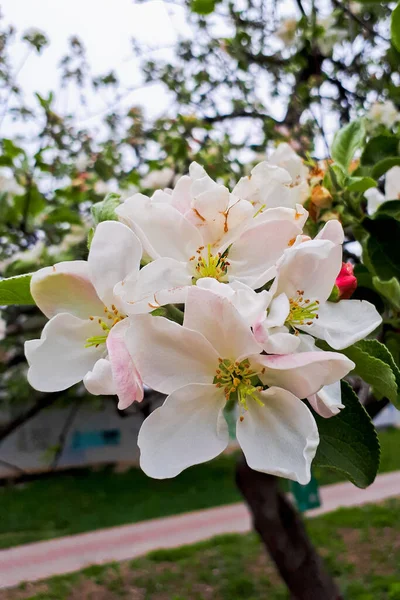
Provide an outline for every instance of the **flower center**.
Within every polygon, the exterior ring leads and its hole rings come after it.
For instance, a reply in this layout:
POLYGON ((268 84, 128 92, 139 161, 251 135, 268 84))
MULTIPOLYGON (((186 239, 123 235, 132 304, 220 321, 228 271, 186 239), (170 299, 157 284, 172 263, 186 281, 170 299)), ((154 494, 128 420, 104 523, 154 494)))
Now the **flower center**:
POLYGON ((197 256, 192 256, 189 260, 194 262, 194 270, 193 283, 202 278, 209 277, 213 278, 220 282, 227 283, 228 281, 227 271, 230 263, 227 261, 228 249, 223 253, 212 254, 210 243, 207 247, 207 252, 205 256, 203 254, 205 247, 203 246, 196 251, 197 256))
POLYGON ((305 324, 312 325, 314 319, 318 319, 319 302, 318 300, 312 301, 308 298, 304 298, 304 291, 297 290, 297 297, 289 299, 290 307, 290 311, 285 324, 290 326, 296 330, 296 326, 300 326, 305 324))
POLYGON ((97 321, 99 325, 104 332, 104 334, 87 338, 85 346, 86 348, 93 347, 93 346, 97 348, 100 344, 105 344, 109 333, 114 325, 126 318, 125 315, 121 314, 115 306, 116 305, 112 305, 110 310, 105 305, 104 310, 105 316, 102 318, 90 316, 89 319, 92 321, 97 321))
POLYGON ((223 388, 227 402, 232 394, 236 394, 238 403, 243 410, 248 410, 247 400, 252 397, 260 406, 264 405, 256 393, 262 391, 263 387, 257 384, 259 381, 256 372, 252 370, 248 359, 238 362, 234 362, 228 359, 219 358, 219 367, 216 371, 214 382, 218 388, 223 388))

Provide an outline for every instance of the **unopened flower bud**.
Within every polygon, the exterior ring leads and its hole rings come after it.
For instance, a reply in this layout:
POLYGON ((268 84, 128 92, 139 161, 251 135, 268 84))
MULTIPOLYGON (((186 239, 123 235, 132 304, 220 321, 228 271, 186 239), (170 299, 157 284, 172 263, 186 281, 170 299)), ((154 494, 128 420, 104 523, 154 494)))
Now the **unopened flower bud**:
POLYGON ((339 274, 336 279, 335 285, 330 296, 329 300, 335 302, 344 299, 349 299, 352 295, 357 287, 357 280, 353 272, 354 268, 351 263, 343 263, 341 270, 339 274))

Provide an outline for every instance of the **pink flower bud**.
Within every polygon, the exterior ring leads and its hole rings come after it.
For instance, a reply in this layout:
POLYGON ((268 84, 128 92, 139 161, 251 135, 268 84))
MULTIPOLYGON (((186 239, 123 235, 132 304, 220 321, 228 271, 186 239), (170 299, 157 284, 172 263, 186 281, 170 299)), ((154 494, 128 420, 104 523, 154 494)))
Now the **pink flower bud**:
POLYGON ((345 299, 349 299, 352 295, 357 287, 357 280, 353 273, 354 268, 351 263, 342 263, 342 267, 340 272, 336 279, 335 285, 338 289, 339 296, 338 300, 345 299))

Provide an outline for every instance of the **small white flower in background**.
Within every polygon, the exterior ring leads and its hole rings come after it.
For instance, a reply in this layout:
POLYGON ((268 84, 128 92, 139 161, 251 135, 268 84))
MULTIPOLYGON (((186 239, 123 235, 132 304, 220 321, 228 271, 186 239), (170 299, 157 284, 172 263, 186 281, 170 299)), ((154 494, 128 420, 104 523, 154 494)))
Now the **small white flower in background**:
POLYGON ((127 346, 145 382, 154 389, 169 395, 164 404, 146 419, 140 431, 138 441, 141 452, 141 467, 150 476, 157 478, 174 477, 187 467, 209 460, 222 452, 228 444, 228 430, 223 411, 228 401, 237 402, 240 410, 236 428, 237 439, 251 468, 296 480, 304 484, 310 480, 310 468, 319 440, 316 424, 309 409, 300 399, 318 392, 322 386, 332 384, 345 375, 354 367, 354 363, 339 353, 327 352, 306 352, 283 356, 266 356, 246 322, 230 300, 211 291, 194 286, 187 293, 183 327, 164 318, 144 315, 134 317, 126 338, 127 346))
POLYGON ((86 171, 87 168, 89 164, 89 159, 86 153, 84 152, 79 152, 75 160, 75 166, 78 171, 82 172, 86 171))
POLYGON ((22 195, 25 191, 23 187, 19 185, 13 176, 9 176, 5 174, 0 174, 0 194, 5 193, 10 196, 22 195))
POLYGON ((297 29, 297 18, 287 18, 282 21, 279 27, 275 32, 275 35, 286 45, 292 44, 295 38, 297 29))
POLYGON ((254 167, 249 176, 241 178, 233 190, 233 194, 250 202, 254 207, 256 212, 262 212, 266 209, 277 207, 287 207, 294 208, 298 204, 302 204, 309 196, 308 176, 309 172, 300 156, 286 143, 281 143, 267 161, 263 161, 254 167))
MULTIPOLYGON (((118 408, 122 409, 143 398, 143 390, 141 378, 125 347, 124 336, 129 324, 118 298, 113 291, 115 286, 129 276, 136 284, 136 290, 143 302, 136 302, 136 311, 148 312, 151 308, 143 297, 143 286, 151 294, 150 284, 152 265, 145 267, 139 272, 142 249, 140 242, 133 232, 121 223, 109 221, 98 224, 93 238, 87 262, 83 261, 64 262, 40 270, 32 276, 31 293, 38 307, 50 319, 44 328, 40 339, 25 342, 25 352, 29 365, 28 380, 35 389, 48 392, 63 390, 83 380, 88 391, 93 394, 117 394, 119 398, 118 408)), ((153 279, 157 280, 157 273, 153 279)))
MULTIPOLYGON (((239 199, 224 186, 214 182, 199 165, 195 163, 190 166, 190 176, 181 177, 173 191, 158 191, 150 198, 139 193, 125 201, 116 211, 120 220, 132 228, 141 241, 145 251, 152 259, 168 258, 175 262, 165 263, 168 270, 173 269, 176 276, 175 288, 187 286, 204 277, 212 277, 223 283, 239 281, 256 290, 275 276, 275 264, 286 248, 300 235, 308 213, 300 205, 296 209, 278 208, 265 211, 254 218, 254 208, 248 201, 239 199)), ((183 302, 177 297, 170 301, 183 302)))
POLYGON ((1 313, 0 314, 0 341, 6 338, 6 331, 7 325, 6 321, 2 318, 1 313))
POLYGON ((400 120, 400 114, 397 110, 394 104, 391 100, 387 100, 383 102, 375 102, 368 111, 367 116, 374 124, 379 125, 385 125, 388 129, 392 128, 395 123, 400 120))
POLYGON ((149 172, 141 181, 141 187, 148 189, 162 189, 170 185, 173 181, 175 173, 173 169, 168 167, 162 168, 164 169, 149 172))
POLYGON ((317 42, 320 49, 323 54, 327 55, 331 54, 336 44, 340 43, 346 39, 348 35, 347 31, 336 26, 336 18, 334 14, 331 14, 327 16, 317 19, 317 24, 324 29, 324 33, 318 37, 317 42))
POLYGON ((42 240, 38 240, 32 247, 26 250, 19 251, 15 253, 10 257, 0 262, 0 269, 3 270, 9 265, 15 262, 19 261, 29 263, 33 263, 39 260, 43 253, 45 249, 45 244, 42 240))
POLYGON ((113 192, 117 192, 118 190, 116 181, 112 180, 106 182, 101 180, 97 180, 94 186, 94 189, 95 193, 101 196, 104 196, 109 193, 113 192))
POLYGON ((388 170, 385 177, 385 193, 383 194, 376 188, 369 188, 364 194, 367 200, 367 208, 368 214, 372 215, 379 207, 383 203, 390 200, 396 200, 400 199, 400 166, 396 166, 388 170))
POLYGON ((39 54, 43 48, 49 44, 49 42, 45 34, 40 28, 30 27, 24 31, 23 36, 22 34, 22 39, 32 45, 36 50, 39 54))

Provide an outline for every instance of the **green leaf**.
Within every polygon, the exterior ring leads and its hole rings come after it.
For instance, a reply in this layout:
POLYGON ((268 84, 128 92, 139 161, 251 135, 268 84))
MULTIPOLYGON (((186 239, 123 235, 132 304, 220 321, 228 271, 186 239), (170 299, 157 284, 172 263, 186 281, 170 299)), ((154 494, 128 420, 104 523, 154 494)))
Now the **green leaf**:
POLYGON ((400 284, 398 280, 394 277, 387 281, 383 281, 377 276, 373 276, 373 283, 375 288, 383 297, 387 299, 392 306, 397 310, 400 311, 400 284))
POLYGON ((400 157, 396 156, 393 157, 389 157, 379 161, 372 169, 371 172, 372 177, 377 179, 386 173, 390 169, 395 166, 400 165, 400 157))
POLYGON ((93 205, 91 209, 92 216, 94 221, 95 225, 107 220, 118 220, 117 216, 115 212, 116 208, 120 205, 120 194, 110 193, 109 192, 103 200, 93 205))
POLYGON ((212 13, 215 9, 216 4, 218 0, 192 0, 190 4, 190 9, 191 7, 192 12, 202 15, 207 15, 212 13))
POLYGON ((373 178, 369 177, 351 177, 348 181, 348 190, 362 193, 371 188, 377 186, 377 182, 373 178))
POLYGON ((400 200, 388 200, 380 205, 375 213, 374 218, 379 218, 383 215, 389 216, 395 219, 400 220, 400 200))
POLYGON ((35 303, 30 292, 30 283, 32 275, 30 274, 25 274, 5 279, 0 280, 0 305, 34 305, 35 303))
POLYGON ((363 119, 359 119, 350 123, 336 133, 331 148, 331 155, 335 162, 344 167, 347 171, 356 150, 362 146, 365 136, 365 127, 363 119))
POLYGON ((363 340, 341 351, 344 354, 354 362, 356 366, 352 373, 358 375, 367 383, 372 386, 374 394, 377 399, 388 398, 392 403, 397 403, 398 395, 398 386, 400 383, 400 373, 390 353, 386 347, 378 341, 372 340, 363 340))
POLYGON ((370 234, 366 244, 369 260, 377 276, 381 279, 386 281, 395 277, 400 280, 400 222, 392 218, 385 215, 377 215, 375 219, 364 218, 363 225, 370 234))
POLYGON ((380 447, 375 429, 367 413, 359 401, 351 386, 347 382, 341 381, 342 402, 345 406, 339 414, 329 419, 325 419, 314 413, 320 436, 320 442, 313 464, 316 466, 329 467, 339 471, 358 487, 363 488, 368 486, 374 481, 379 467, 380 455, 380 447))
POLYGON ((391 20, 391 39, 392 43, 399 52, 400 50, 400 1, 394 10, 393 9, 391 20))
POLYGON ((399 140, 396 136, 390 135, 380 135, 371 139, 367 144, 361 156, 361 163, 364 165, 377 166, 377 164, 385 159, 399 156, 399 140))
POLYGON ((375 339, 366 339, 358 342, 359 347, 364 351, 372 355, 377 359, 380 360, 390 367, 394 375, 397 387, 398 394, 396 399, 392 400, 390 397, 389 399, 400 408, 400 371, 391 353, 385 344, 382 343, 375 339))

